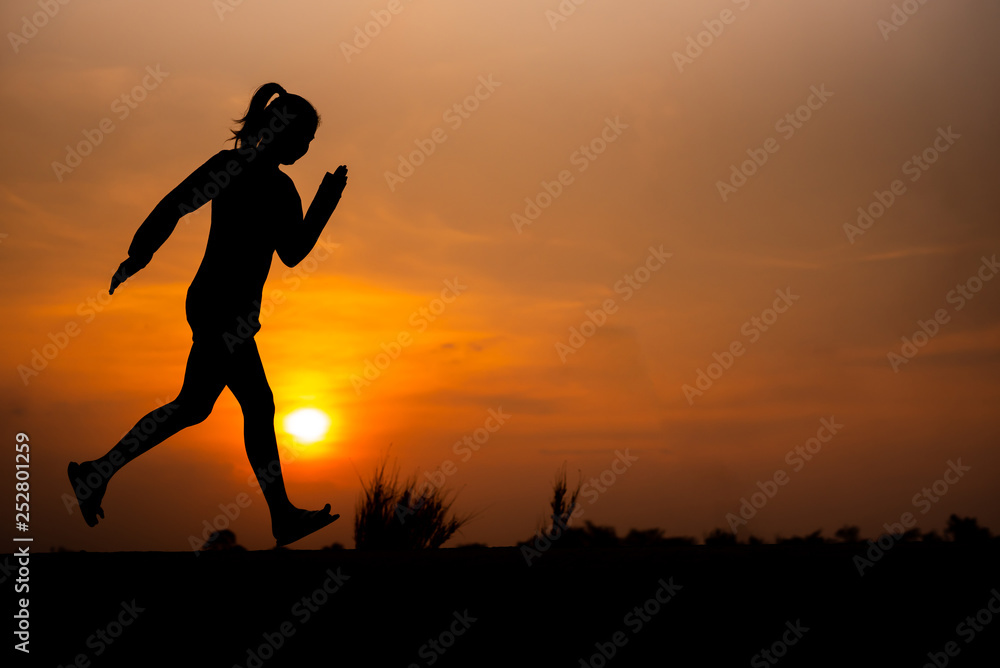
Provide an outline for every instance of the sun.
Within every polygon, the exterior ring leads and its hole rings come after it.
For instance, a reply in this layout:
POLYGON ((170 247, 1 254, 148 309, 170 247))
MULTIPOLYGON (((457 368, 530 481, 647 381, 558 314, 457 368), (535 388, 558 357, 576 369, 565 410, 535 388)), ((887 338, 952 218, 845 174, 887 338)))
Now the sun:
POLYGON ((322 440, 327 434, 331 425, 331 419, 325 412, 314 408, 303 408, 294 411, 286 416, 283 423, 285 431, 303 443, 315 443, 322 440))

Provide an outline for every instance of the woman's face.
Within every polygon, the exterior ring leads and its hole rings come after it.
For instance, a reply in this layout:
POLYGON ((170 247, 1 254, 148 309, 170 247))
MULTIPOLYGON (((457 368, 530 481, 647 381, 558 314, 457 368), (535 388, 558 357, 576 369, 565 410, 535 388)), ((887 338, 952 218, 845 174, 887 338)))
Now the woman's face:
POLYGON ((291 126, 284 131, 276 133, 273 142, 268 149, 280 164, 291 165, 306 154, 315 135, 315 128, 302 129, 291 126))
POLYGON ((291 165, 306 154, 312 141, 316 133, 312 132, 307 134, 303 133, 295 135, 290 135, 285 143, 278 152, 279 156, 279 163, 286 165, 291 165))

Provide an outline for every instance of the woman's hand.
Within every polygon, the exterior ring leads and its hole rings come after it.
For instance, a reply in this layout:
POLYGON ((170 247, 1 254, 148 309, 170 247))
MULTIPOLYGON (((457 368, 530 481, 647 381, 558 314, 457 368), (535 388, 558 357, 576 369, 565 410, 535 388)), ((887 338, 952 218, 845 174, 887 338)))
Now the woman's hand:
POLYGON ((347 165, 340 165, 334 173, 326 172, 307 214, 314 213, 314 218, 323 220, 321 226, 326 223, 340 199, 347 182, 347 165))
POLYGON ((131 256, 121 263, 118 269, 111 279, 109 294, 113 294, 116 288, 123 282, 146 266, 147 264, 131 256))
POLYGON ((346 186, 347 180, 347 174, 348 170, 346 165, 340 165, 337 169, 331 176, 330 183, 331 187, 333 187, 338 197, 341 195, 346 186))

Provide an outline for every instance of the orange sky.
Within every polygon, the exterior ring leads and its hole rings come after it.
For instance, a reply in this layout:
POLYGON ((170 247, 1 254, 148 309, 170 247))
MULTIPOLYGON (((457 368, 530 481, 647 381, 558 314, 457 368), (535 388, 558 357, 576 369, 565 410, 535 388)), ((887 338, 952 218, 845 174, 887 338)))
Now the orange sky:
POLYGON ((455 542, 511 543, 529 537, 546 511, 553 475, 562 464, 590 479, 611 468, 619 449, 637 458, 606 491, 587 494, 583 520, 702 537, 781 469, 789 480, 741 531, 766 537, 858 524, 866 536, 910 510, 924 529, 940 529, 953 511, 1000 530, 1000 505, 996 486, 1000 352, 1000 281, 975 282, 984 261, 1000 253, 996 198, 998 7, 966 0, 928 4, 891 32, 892 2, 795 3, 589 0, 560 22, 557 0, 409 1, 362 47, 344 48, 391 3, 257 2, 69 3, 34 32, 23 24, 39 7, 19 0, 0 9, 9 44, 2 58, 0 277, 8 287, 3 345, 2 420, 8 440, 25 431, 32 443, 32 532, 39 548, 178 550, 243 492, 255 499, 230 527, 250 549, 273 546, 265 506, 249 481, 238 404, 226 391, 209 419, 133 462, 114 482, 103 504, 108 518, 93 530, 64 506, 66 462, 100 456, 143 414, 177 394, 190 342, 183 297, 203 254, 210 218, 207 208, 185 219, 146 269, 108 300, 106 289, 139 224, 167 191, 219 149, 256 86, 272 80, 312 101, 323 120, 309 154, 287 170, 307 204, 326 170, 348 164, 350 183, 314 257, 291 273, 276 257, 265 293, 277 298, 257 340, 278 406, 279 442, 293 447, 280 418, 298 407, 317 407, 333 415, 335 427, 326 443, 286 451, 285 472, 293 502, 312 508, 330 502, 343 519, 297 547, 353 542, 351 520, 361 483, 390 444, 405 473, 453 464, 458 511, 480 513, 455 542), (943 325, 896 371, 887 356, 941 309, 943 325), (351 381, 403 331, 413 340, 367 387, 351 381), (917 506, 914 498, 959 460, 969 468, 937 503, 917 506), (500 409, 511 416, 476 452, 452 449, 500 409), (808 463, 794 456, 830 417, 843 426, 808 463), (18 373, 52 339, 68 342, 36 376, 18 373), (877 197, 893 204, 861 234, 847 228, 877 197), (70 171, 52 166, 88 136, 101 141, 70 171), (600 324, 572 355, 565 348, 590 311, 600 324), (412 173, 400 170, 400 157, 434 144, 412 173), (467 286, 449 304, 434 303, 448 281, 467 286), (699 397, 690 391, 701 371, 718 376, 699 397), (709 366, 731 348, 741 352, 724 371, 709 366), (754 155, 745 180, 718 185, 754 155), (926 172, 910 161, 929 148, 926 172), (423 326, 420 308, 440 312, 423 326))

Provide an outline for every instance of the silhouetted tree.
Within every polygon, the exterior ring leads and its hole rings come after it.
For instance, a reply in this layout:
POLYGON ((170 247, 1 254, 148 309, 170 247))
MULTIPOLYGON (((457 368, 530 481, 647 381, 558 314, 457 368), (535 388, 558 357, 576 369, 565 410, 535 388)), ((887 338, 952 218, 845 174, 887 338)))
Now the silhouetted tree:
POLYGON ((845 525, 836 531, 834 536, 843 542, 848 543, 856 543, 860 542, 860 527, 853 525, 845 525))
POLYGON ((654 528, 643 530, 633 529, 620 541, 623 546, 630 547, 679 547, 695 545, 697 541, 694 537, 680 536, 664 537, 665 532, 662 529, 654 528))
POLYGON ((705 536, 704 543, 706 546, 721 547, 736 545, 738 542, 735 534, 731 532, 720 528, 717 528, 705 536))
POLYGON ((620 546, 621 542, 617 535, 616 530, 610 526, 598 526, 586 520, 584 530, 588 539, 588 545, 594 547, 615 547, 620 546))
POLYGON ((776 539, 776 543, 781 544, 795 544, 814 545, 823 544, 827 542, 821 535, 823 529, 819 529, 805 536, 794 536, 789 538, 785 538, 778 536, 776 539))
POLYGON ((954 542, 969 543, 984 543, 991 540, 991 533, 989 529, 985 527, 980 527, 976 518, 972 517, 959 518, 955 513, 949 517, 947 526, 944 533, 954 542))
POLYGON ((643 547, 654 546, 662 544, 664 540, 664 532, 662 529, 654 528, 645 530, 632 529, 622 540, 623 546, 636 547, 643 547))

